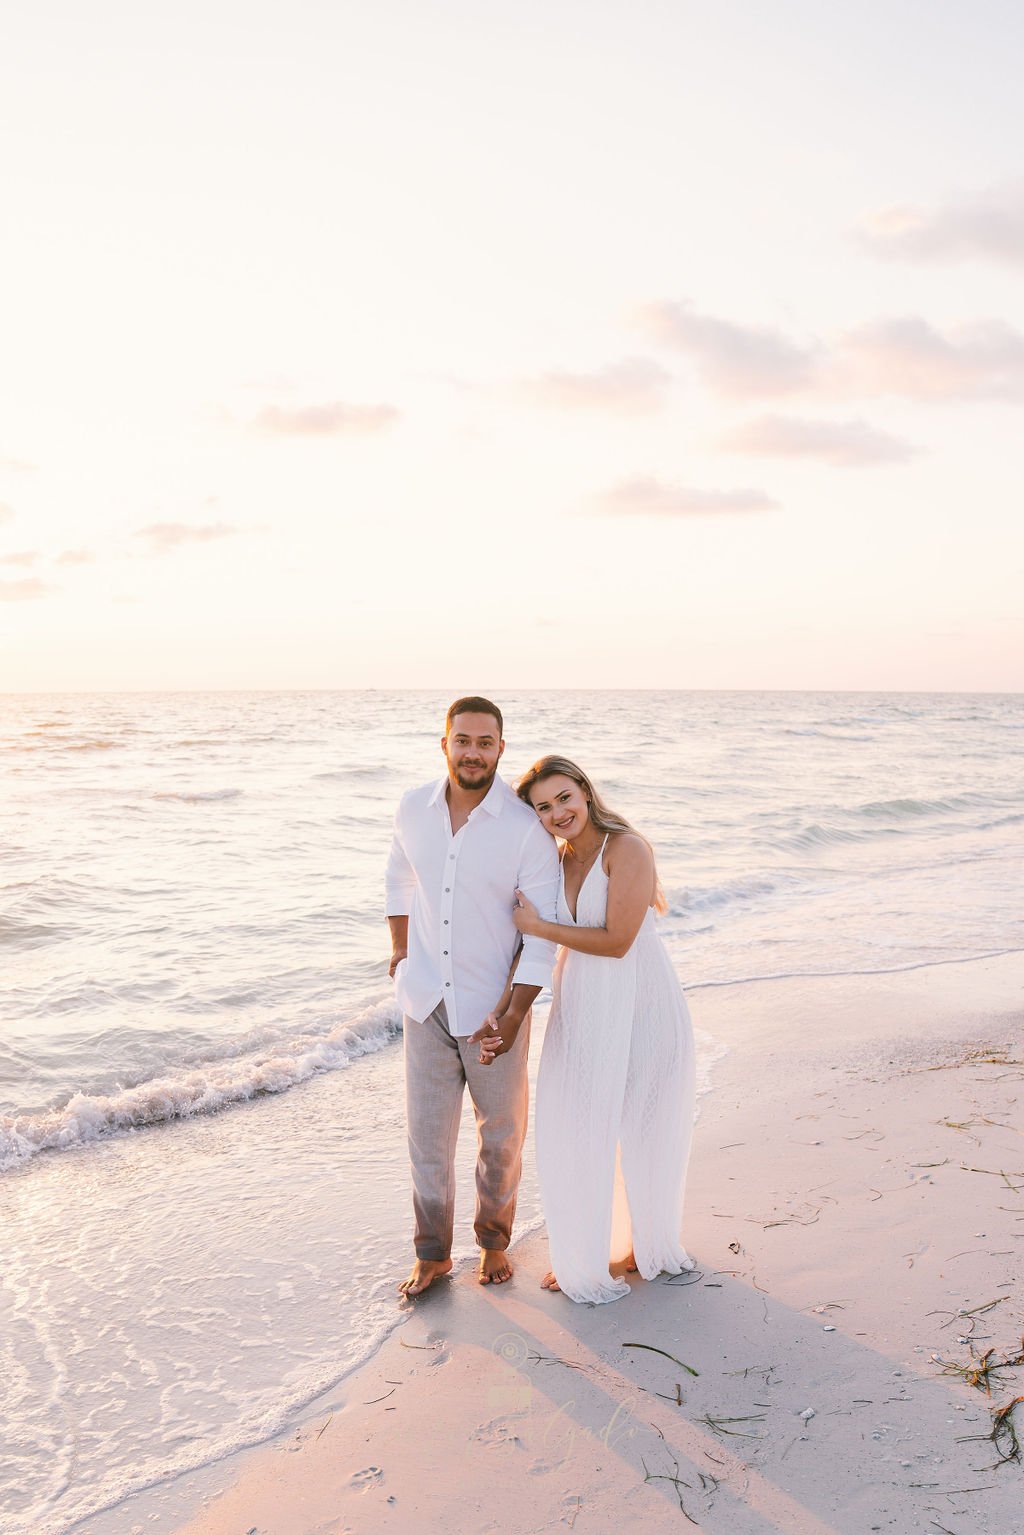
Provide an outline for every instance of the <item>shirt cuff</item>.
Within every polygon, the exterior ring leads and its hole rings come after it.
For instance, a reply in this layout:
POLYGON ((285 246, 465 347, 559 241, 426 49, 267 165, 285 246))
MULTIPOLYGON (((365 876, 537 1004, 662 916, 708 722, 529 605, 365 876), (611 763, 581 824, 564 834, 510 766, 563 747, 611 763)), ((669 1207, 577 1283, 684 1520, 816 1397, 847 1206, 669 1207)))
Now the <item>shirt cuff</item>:
POLYGON ((513 985, 528 985, 548 988, 551 984, 553 972, 553 964, 547 964, 541 960, 527 960, 521 959, 513 978, 513 985))
POLYGON ((386 887, 385 895, 387 916, 409 916, 411 913, 415 890, 404 887, 386 887))

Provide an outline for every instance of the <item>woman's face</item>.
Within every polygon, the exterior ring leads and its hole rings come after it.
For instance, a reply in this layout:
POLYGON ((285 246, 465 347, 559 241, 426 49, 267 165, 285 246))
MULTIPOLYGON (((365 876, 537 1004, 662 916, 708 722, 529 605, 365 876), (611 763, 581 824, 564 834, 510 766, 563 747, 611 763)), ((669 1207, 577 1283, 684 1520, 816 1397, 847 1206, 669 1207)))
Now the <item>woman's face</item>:
POLYGON ((569 777, 561 774, 555 774, 534 784, 529 790, 530 800, 544 827, 554 836, 560 839, 570 841, 579 836, 588 824, 590 816, 590 805, 582 787, 569 777))

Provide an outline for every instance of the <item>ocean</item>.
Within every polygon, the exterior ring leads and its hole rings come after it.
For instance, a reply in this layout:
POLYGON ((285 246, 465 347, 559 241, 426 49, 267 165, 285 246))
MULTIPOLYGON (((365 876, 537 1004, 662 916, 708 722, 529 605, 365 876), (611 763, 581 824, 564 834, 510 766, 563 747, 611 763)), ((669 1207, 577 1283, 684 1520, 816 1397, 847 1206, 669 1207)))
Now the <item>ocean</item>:
MULTIPOLYGON (((410 1264, 409 1197, 404 1156, 400 1023, 390 992, 381 882, 393 808, 403 788, 440 775, 445 695, 369 692, 3 696, 0 709, 0 1359, 5 1398, 0 1464, 0 1535, 66 1535, 138 1491, 266 1438, 365 1357, 400 1318, 393 1289, 410 1264)), ((594 692, 504 693, 507 778, 550 750, 578 759, 609 800, 653 840, 669 909, 660 926, 695 1015, 703 1091, 713 1091, 718 1042, 701 1029, 701 993, 763 979, 893 971, 1024 949, 1024 696, 594 692)), ((470 1254, 472 1132, 462 1134, 457 1256, 470 1254)), ((540 1206, 528 1150, 518 1229, 537 1226, 540 1206)), ((532 1054, 535 1070, 546 1009, 538 1006, 532 1054)))

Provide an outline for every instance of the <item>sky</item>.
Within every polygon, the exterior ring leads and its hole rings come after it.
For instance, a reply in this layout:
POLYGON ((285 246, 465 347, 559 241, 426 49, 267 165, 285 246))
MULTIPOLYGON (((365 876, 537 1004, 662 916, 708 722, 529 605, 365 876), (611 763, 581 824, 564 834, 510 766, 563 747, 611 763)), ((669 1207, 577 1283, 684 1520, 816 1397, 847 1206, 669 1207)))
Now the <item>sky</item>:
POLYGON ((410 687, 498 693, 502 687, 1024 690, 1024 111, 1019 86, 1024 10, 1011 0, 344 0, 37 0, 0 8, 0 691, 410 687))

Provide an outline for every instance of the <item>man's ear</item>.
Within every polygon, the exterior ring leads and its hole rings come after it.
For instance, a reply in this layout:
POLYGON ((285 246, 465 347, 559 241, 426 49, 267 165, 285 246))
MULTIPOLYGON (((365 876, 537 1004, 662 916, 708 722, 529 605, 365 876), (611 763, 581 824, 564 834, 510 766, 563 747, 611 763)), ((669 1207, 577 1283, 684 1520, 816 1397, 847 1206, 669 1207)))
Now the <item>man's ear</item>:
POLYGON ((503 739, 499 742, 498 756, 500 760, 500 758, 504 752, 505 748, 505 743, 503 739))

